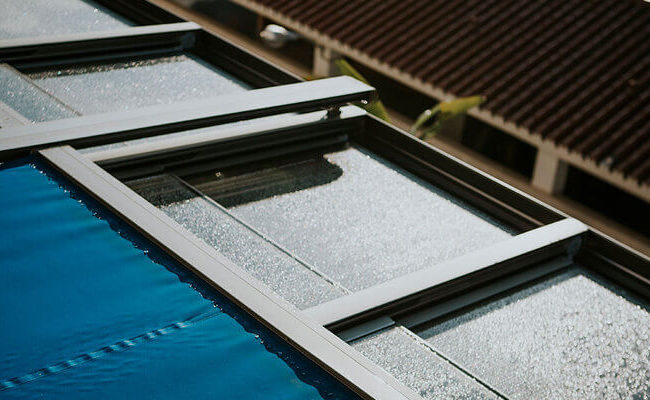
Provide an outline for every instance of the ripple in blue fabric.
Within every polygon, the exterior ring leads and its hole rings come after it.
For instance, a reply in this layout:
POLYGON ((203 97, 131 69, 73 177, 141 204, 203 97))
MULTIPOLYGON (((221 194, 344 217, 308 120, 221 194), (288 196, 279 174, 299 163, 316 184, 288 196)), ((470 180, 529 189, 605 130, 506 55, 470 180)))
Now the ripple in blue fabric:
MULTIPOLYGON (((3 166, 0 170, 0 343, 0 381, 8 382, 0 393, 1 398, 175 398, 303 398, 346 397, 350 393, 333 383, 317 388, 306 383, 282 358, 267 349, 261 339, 228 313, 221 312, 217 302, 195 289, 197 285, 174 271, 182 268, 163 256, 154 257, 149 253, 157 251, 129 238, 128 228, 120 229, 110 217, 88 207, 87 201, 70 193, 70 186, 33 163, 24 162, 3 166), (179 329, 159 330, 170 326, 183 326, 179 329), (152 339, 131 342, 130 338, 152 339), (184 325, 177 324, 184 321, 195 321, 184 325), (49 373, 34 375, 39 370, 49 373)), ((313 366, 316 375, 325 374, 313 366)))

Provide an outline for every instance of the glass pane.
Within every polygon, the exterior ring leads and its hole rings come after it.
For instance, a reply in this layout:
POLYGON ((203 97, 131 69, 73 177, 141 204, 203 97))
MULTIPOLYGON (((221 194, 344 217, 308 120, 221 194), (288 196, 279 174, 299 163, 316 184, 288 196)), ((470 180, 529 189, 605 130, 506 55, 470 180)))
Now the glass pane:
POLYGON ((56 175, 35 164, 11 163, 0 168, 0 187, 7 188, 0 200, 0 246, 0 308, 0 398, 197 398, 199 393, 227 394, 239 398, 322 398, 319 391, 342 397, 351 396, 346 389, 189 273, 167 256, 56 175))
POLYGON ((225 94, 240 92, 247 90, 249 86, 226 73, 217 69, 190 55, 177 55, 173 56, 156 57, 117 63, 73 67, 29 74, 36 84, 82 114, 92 114, 135 109, 141 107, 214 97, 225 94))
POLYGON ((201 239, 239 266, 243 268, 270 287, 278 294, 299 308, 304 309, 346 294, 344 290, 336 286, 250 229, 213 202, 200 196, 189 190, 177 180, 170 176, 159 176, 128 182, 129 186, 201 239))
POLYGON ((388 329, 361 339, 350 344, 358 351, 393 375, 398 380, 418 393, 425 399, 497 399, 497 396, 442 358, 437 355, 413 334, 403 327, 388 329))
POLYGON ((74 110, 64 104, 59 100, 41 89, 37 86, 28 78, 6 64, 0 64, 0 101, 5 104, 30 121, 36 122, 73 117, 78 115, 74 110))
POLYGON ((512 399, 536 399, 645 398, 650 394, 650 316, 648 305, 636 301, 624 291, 575 267, 569 271, 431 327, 420 333, 434 348, 457 362, 470 372, 512 399))
POLYGON ((91 1, 79 0, 0 0, 0 39, 7 39, 25 37, 44 36, 120 29, 133 24, 91 1))
POLYGON ((281 166, 262 166, 255 170, 244 168, 240 171, 222 170, 186 179, 207 195, 229 208, 230 212, 351 291, 357 291, 461 255, 511 237, 515 232, 431 185, 388 162, 362 149, 353 147, 344 150, 300 160, 281 166))

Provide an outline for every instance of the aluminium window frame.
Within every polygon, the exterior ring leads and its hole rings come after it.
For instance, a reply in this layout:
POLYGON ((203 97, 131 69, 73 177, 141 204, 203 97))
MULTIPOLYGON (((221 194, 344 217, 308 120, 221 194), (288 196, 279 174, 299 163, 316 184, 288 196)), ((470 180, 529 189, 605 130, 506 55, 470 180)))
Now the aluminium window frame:
MULTIPOLYGON (((626 287, 642 291, 650 287, 650 259, 610 240, 573 219, 564 217, 482 250, 438 264, 441 273, 430 275, 429 271, 419 274, 427 280, 413 279, 418 273, 387 282, 387 286, 403 283, 402 289, 413 294, 410 298, 399 293, 390 293, 387 298, 357 306, 358 292, 332 301, 356 306, 351 315, 355 317, 336 323, 320 318, 312 309, 298 311, 257 280, 181 227, 159 210, 133 192, 103 168, 137 159, 161 158, 166 154, 234 143, 236 148, 258 141, 271 145, 278 136, 296 140, 298 145, 289 151, 296 152, 303 148, 306 131, 324 130, 326 136, 336 136, 332 132, 346 128, 343 141, 365 136, 366 143, 372 142, 368 128, 377 127, 372 118, 354 106, 343 108, 339 119, 323 118, 329 112, 323 111, 300 115, 287 115, 288 124, 259 133, 259 126, 216 126, 212 132, 199 140, 191 136, 160 143, 140 143, 137 149, 121 150, 116 153, 109 150, 84 155, 68 146, 37 151, 51 165, 193 271, 322 367, 361 395, 368 398, 390 398, 395 395, 413 398, 413 393, 393 378, 337 339, 335 333, 345 340, 354 340, 397 323, 419 325, 434 316, 450 312, 532 281, 569 265, 576 259, 597 259, 601 268, 598 272, 626 287)), ((513 190, 486 175, 418 140, 418 151, 434 153, 430 173, 450 168, 458 172, 455 176, 470 175, 485 190, 513 190), (444 159, 443 163, 434 162, 439 157, 444 159)), ((525 209, 535 209, 530 202, 543 208, 542 203, 521 193, 514 193, 525 209)), ((386 138, 389 130, 396 137, 408 134, 386 125, 381 137, 386 138)), ((385 293, 378 285, 367 290, 385 293)))
MULTIPOLYGON (((136 123, 133 119, 118 125, 128 114, 120 112, 79 122, 68 127, 79 129, 78 139, 62 138, 19 148, 8 146, 0 153, 0 162, 46 146, 70 144, 79 148, 133 138, 213 126, 199 135, 140 144, 138 148, 121 149, 83 155, 68 147, 40 150, 41 156, 109 208, 200 275, 315 362, 366 398, 419 398, 388 374, 338 340, 332 332, 349 341, 398 323, 416 326, 429 319, 464 307, 552 273, 574 262, 645 298, 650 298, 650 259, 451 156, 353 107, 343 107, 340 113, 297 109, 305 114, 287 116, 287 125, 246 127, 212 125, 257 116, 255 109, 244 115, 224 117, 223 113, 197 114, 196 108, 181 109, 173 119, 158 123, 161 109, 136 123), (146 160, 162 161, 171 153, 200 162, 217 148, 226 156, 242 149, 267 158, 264 148, 271 147, 281 154, 350 140, 356 142, 399 166, 470 204, 526 232, 505 241, 409 275, 387 282, 381 291, 374 287, 361 294, 355 293, 311 309, 298 311, 238 267, 228 261, 105 172, 104 168, 129 168, 146 160), (102 135, 88 135, 94 124, 101 126, 102 135), (337 303, 336 313, 329 313, 337 303)), ((144 0, 94 0, 135 23, 163 25, 129 27, 117 31, 67 35, 54 38, 16 39, 0 42, 0 63, 4 55, 20 65, 36 67, 72 59, 88 60, 87 54, 113 48, 109 53, 143 54, 147 46, 157 43, 155 51, 171 48, 193 52, 206 61, 258 87, 300 82, 300 78, 267 63, 257 56, 225 40, 204 31, 144 0)), ((54 134, 56 126, 43 123, 26 127, 24 133, 54 134)), ((332 103, 322 102, 316 108, 328 108, 332 103)), ((279 107, 268 114, 282 112, 279 107)))
POLYGON ((303 80, 287 71, 268 63, 260 57, 229 41, 206 31, 193 22, 176 22, 163 24, 127 27, 113 30, 59 35, 52 37, 31 37, 0 40, 0 62, 6 62, 21 70, 36 70, 57 65, 72 65, 87 62, 104 62, 119 58, 178 52, 182 51, 195 56, 207 63, 232 75, 256 88, 266 87, 275 85, 299 82, 303 80))
MULTIPOLYGON (((0 63, 6 63, 22 72, 36 71, 63 65, 77 65, 86 63, 118 61, 125 58, 177 53, 182 52, 197 57, 203 62, 232 75, 254 88, 263 88, 280 85, 302 82, 302 79, 265 61, 258 56, 227 40, 203 30, 200 26, 190 22, 185 22, 177 17, 156 19, 157 25, 135 26, 105 31, 66 34, 49 37, 29 37, 0 40, 0 63)), ((139 12, 147 16, 153 7, 163 13, 169 13, 143 0, 136 0, 132 3, 123 1, 107 1, 118 14, 122 6, 127 8, 129 12, 139 12)), ((24 121, 13 121, 18 125, 24 125, 24 121)))
POLYGON ((37 151, 38 156, 81 189, 105 206, 120 219, 136 229, 148 239, 265 326, 362 398, 369 399, 419 399, 420 397, 389 374, 350 348, 332 333, 307 317, 260 282, 172 220, 159 210, 69 145, 37 151))
POLYGON ((163 105, 145 107, 132 110, 90 115, 44 122, 32 125, 5 129, 0 136, 0 160, 17 156, 38 148, 63 144, 73 144, 77 146, 89 146, 111 143, 116 141, 140 138, 196 128, 285 113, 307 112, 325 108, 330 110, 327 118, 339 119, 340 107, 350 102, 371 100, 375 95, 375 89, 350 77, 336 77, 321 80, 289 84, 247 91, 240 93, 219 96, 211 99, 193 100, 163 105))
POLYGON ((237 148, 254 155, 247 156, 251 160, 271 157, 263 149, 277 144, 278 137, 282 139, 284 151, 290 153, 313 149, 309 142, 315 137, 332 137, 331 143, 350 141, 361 145, 421 178, 498 219, 508 221, 524 232, 506 240, 430 267, 330 301, 303 311, 308 316, 332 331, 348 336, 351 329, 356 337, 365 329, 370 333, 388 325, 389 321, 410 319, 412 325, 416 314, 418 321, 433 313, 440 314, 440 304, 444 304, 449 312, 490 297, 535 280, 566 267, 575 260, 589 258, 599 260, 598 273, 647 298, 650 293, 650 259, 624 247, 578 221, 563 214, 536 199, 497 180, 453 157, 351 106, 337 119, 327 119, 324 111, 301 116, 287 116, 287 125, 264 129, 264 122, 245 127, 214 127, 214 131, 198 139, 190 138, 164 140, 152 144, 142 143, 134 147, 86 154, 88 158, 110 171, 121 168, 152 171, 141 166, 151 159, 155 163, 172 155, 176 158, 187 156, 185 163, 205 162, 204 157, 232 157, 241 155, 237 148))
POLYGON ((401 130, 369 115, 365 127, 367 133, 357 135, 357 140, 372 151, 421 178, 455 195, 462 200, 491 215, 525 229, 526 225, 538 227, 502 242, 429 268, 427 272, 419 271, 393 280, 374 288, 368 288, 366 293, 357 292, 304 311, 309 315, 320 320, 332 330, 344 336, 359 337, 387 327, 394 320, 406 322, 406 318, 410 318, 409 326, 426 315, 440 315, 442 304, 451 312, 536 280, 574 263, 597 273, 646 300, 650 300, 650 258, 626 246, 532 197, 480 171, 401 130), (445 279, 444 267, 463 269, 467 274, 451 274, 445 279))
MULTIPOLYGON (((389 150, 382 155, 417 175, 428 175, 440 172, 443 177, 449 174, 490 197, 494 197, 537 221, 545 221, 547 225, 520 235, 534 234, 527 243, 537 249, 518 255, 507 246, 518 246, 516 237, 492 246, 450 261, 448 265, 453 268, 465 268, 469 265, 482 266, 494 255, 500 253, 505 257, 486 268, 484 276, 475 273, 482 270, 472 270, 470 274, 432 286, 418 293, 414 293, 419 284, 418 279, 427 279, 416 275, 401 278, 412 282, 403 286, 411 289, 410 296, 400 297, 400 290, 383 302, 377 301, 364 308, 359 306, 351 296, 348 301, 351 306, 347 314, 337 310, 339 315, 345 315, 348 319, 332 320, 330 328, 339 331, 342 336, 350 335, 358 337, 375 332, 387 324, 386 319, 411 327, 421 324, 426 318, 430 320, 499 295, 513 288, 527 284, 573 264, 602 276, 644 300, 650 301, 650 257, 635 250, 527 195, 528 202, 519 198, 523 193, 485 174, 472 176, 467 169, 455 168, 453 163, 460 161, 442 152, 404 132, 398 133, 399 129, 390 129, 384 122, 373 118, 374 131, 380 138, 380 147, 389 150), (482 176, 500 184, 494 187, 482 181, 482 176), (368 325, 365 334, 359 334, 359 326, 368 325), (549 228, 555 230, 547 235, 536 235, 549 228), (489 269, 503 273, 500 277, 489 269), (564 219, 552 221, 558 215, 564 219), (512 267, 510 274, 503 272, 512 267), (437 167, 446 167, 441 172, 437 167)), ((457 195, 462 199, 471 201, 476 194, 471 191, 457 195)), ((376 288, 376 299, 384 292, 392 290, 390 286, 382 292, 376 288)), ((315 308, 312 313, 324 313, 326 306, 321 305, 322 309, 315 308)), ((480 209, 481 199, 473 203, 480 209)), ((520 244, 520 250, 525 250, 526 244, 520 244)), ((447 185, 446 189, 453 193, 454 189, 447 185)), ((400 282, 392 282, 399 289, 400 282)), ((332 301, 345 302, 340 298, 332 301)))
MULTIPOLYGON (((228 122, 282 112, 307 111, 324 107, 336 108, 348 102, 372 100, 375 89, 348 78, 336 78, 327 82, 303 82, 300 78, 270 64, 246 50, 204 30, 190 21, 156 25, 129 27, 111 31, 93 32, 57 36, 0 40, 0 63, 6 63, 21 70, 32 70, 62 64, 73 64, 183 51, 197 56, 204 61, 233 75, 258 89, 249 91, 249 95, 226 95, 211 99, 179 102, 168 105, 146 107, 132 111, 90 115, 23 125, 21 120, 2 130, 0 137, 0 160, 13 157, 34 149, 66 143, 78 145, 97 145, 117 141, 116 136, 131 139, 161 133, 161 126, 155 126, 162 114, 166 118, 157 125, 164 125, 169 129, 187 129, 204 125, 228 122), (125 127, 124 132, 115 132, 115 119, 120 119, 125 127), (306 88, 295 88, 292 84, 302 83, 306 88), (194 110, 193 118, 189 116, 190 108, 194 110), (246 108, 246 102, 257 101, 246 108), (239 104, 238 108, 228 103, 239 104), (273 102, 271 96, 278 96, 273 102)), ((132 4, 123 1, 115 3, 116 7, 121 4, 133 11, 142 6, 147 9, 153 5, 143 0, 137 0, 132 4)))
MULTIPOLYGON (((459 310, 470 305, 549 275, 574 263, 589 271, 593 271, 645 300, 650 300, 650 258, 589 227, 534 198, 480 171, 416 138, 369 115, 365 130, 372 133, 372 137, 361 144, 396 164, 493 216, 495 207, 503 207, 499 216, 507 220, 510 212, 513 216, 523 215, 525 220, 538 227, 507 240, 477 251, 367 289, 367 293, 357 292, 304 311, 349 341, 391 326, 396 321, 409 327, 420 324, 423 320, 459 310), (466 271, 465 275, 445 272, 445 267, 466 271)), ((362 134, 363 140, 371 137, 362 134)))

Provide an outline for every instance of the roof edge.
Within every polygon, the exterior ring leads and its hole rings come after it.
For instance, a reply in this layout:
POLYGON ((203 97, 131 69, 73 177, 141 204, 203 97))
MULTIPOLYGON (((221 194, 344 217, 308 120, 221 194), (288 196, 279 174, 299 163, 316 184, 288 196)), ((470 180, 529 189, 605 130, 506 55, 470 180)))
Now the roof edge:
MULTIPOLYGON (((519 139, 540 149, 553 153, 561 160, 576 166, 597 177, 621 189, 650 203, 650 184, 630 178, 622 173, 611 169, 564 147, 560 146, 525 128, 479 108, 468 111, 469 115, 506 132, 519 139)), ((250 0, 231 0, 232 2, 273 20, 294 30, 315 43, 332 49, 356 61, 380 72, 411 88, 440 101, 452 99, 456 97, 440 88, 418 79, 349 46, 342 43, 272 9, 250 0)))

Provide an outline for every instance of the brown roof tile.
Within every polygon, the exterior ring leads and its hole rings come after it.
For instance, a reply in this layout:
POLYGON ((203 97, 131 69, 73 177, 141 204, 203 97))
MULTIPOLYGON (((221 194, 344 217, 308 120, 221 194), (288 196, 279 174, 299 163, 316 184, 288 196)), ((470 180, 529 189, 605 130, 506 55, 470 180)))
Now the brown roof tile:
POLYGON ((458 1, 436 0, 252 0, 321 33, 456 96, 483 94, 489 99, 482 108, 598 162, 603 163, 641 182, 650 183, 650 7, 640 0, 470 0, 458 1))

